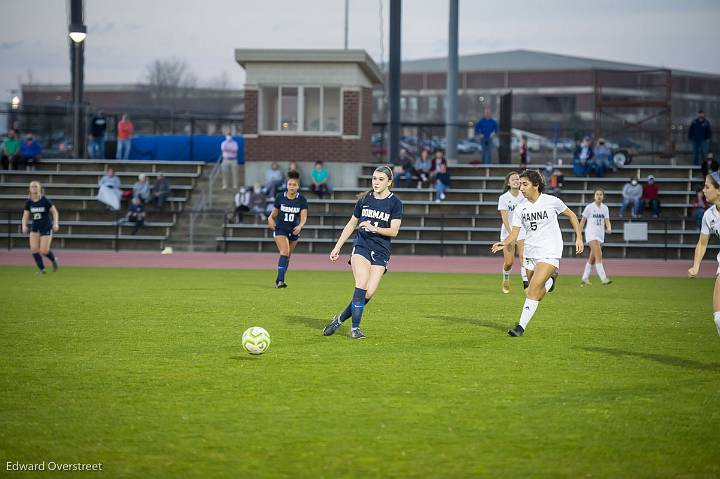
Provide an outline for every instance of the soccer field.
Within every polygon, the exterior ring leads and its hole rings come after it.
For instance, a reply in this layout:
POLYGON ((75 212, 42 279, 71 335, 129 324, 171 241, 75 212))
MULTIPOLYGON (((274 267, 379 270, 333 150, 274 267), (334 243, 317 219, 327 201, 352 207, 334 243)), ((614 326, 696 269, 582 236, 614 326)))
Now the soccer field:
POLYGON ((321 327, 349 302, 354 287, 351 273, 289 271, 287 290, 273 290, 274 271, 68 268, 40 277, 29 267, 0 267, 2 429, 0 451, 3 473, 7 462, 102 463, 104 477, 329 477, 568 477, 718 477, 720 473, 720 341, 711 317, 712 279, 615 278, 613 285, 579 288, 579 277, 561 276, 556 290, 543 300, 524 337, 510 339, 505 331, 517 321, 524 295, 516 275, 511 295, 501 295, 498 275, 388 273, 362 319, 366 341, 350 340, 348 323, 332 337, 322 337, 321 327), (273 341, 268 353, 254 358, 241 350, 240 336, 248 326, 266 327, 273 341))

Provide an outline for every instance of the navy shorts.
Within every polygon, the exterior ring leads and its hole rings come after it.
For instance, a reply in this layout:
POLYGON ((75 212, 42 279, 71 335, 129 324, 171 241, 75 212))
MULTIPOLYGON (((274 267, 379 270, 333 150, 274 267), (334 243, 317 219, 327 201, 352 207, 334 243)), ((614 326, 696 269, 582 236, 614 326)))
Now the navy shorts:
POLYGON ((298 241, 300 235, 296 235, 289 231, 282 229, 276 228, 273 233, 273 237, 280 236, 284 236, 288 237, 288 240, 292 242, 293 241, 298 241))
POLYGON ((363 246, 357 245, 353 246, 352 254, 358 254, 370 261, 371 265, 382 266, 386 268, 389 262, 390 257, 384 252, 374 251, 370 250, 363 246))
POLYGON ((40 226, 32 225, 31 230, 32 233, 39 233, 41 237, 42 236, 51 236, 52 234, 52 226, 40 226))

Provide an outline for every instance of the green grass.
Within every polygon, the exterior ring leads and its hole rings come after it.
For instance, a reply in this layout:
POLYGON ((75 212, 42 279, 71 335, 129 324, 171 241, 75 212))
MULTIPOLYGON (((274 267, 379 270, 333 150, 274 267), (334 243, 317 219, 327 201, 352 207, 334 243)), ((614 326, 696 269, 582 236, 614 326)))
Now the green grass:
POLYGON ((0 476, 5 475, 5 462, 102 462, 104 477, 202 478, 211 477, 524 477, 719 477, 720 468, 720 340, 711 319, 711 279, 616 278, 613 286, 580 288, 577 277, 561 276, 558 287, 541 304, 524 338, 508 338, 504 331, 516 321, 524 298, 516 276, 510 296, 499 293, 499 277, 483 275, 389 273, 362 320, 368 341, 351 341, 348 323, 331 338, 321 336, 321 327, 349 301, 354 284, 350 273, 289 271, 287 290, 271 289, 274 272, 213 270, 67 269, 39 278, 31 268, 4 267, 0 269, 0 476), (255 324, 267 328, 274 340, 267 354, 255 358, 241 351, 240 337, 244 329, 255 324))

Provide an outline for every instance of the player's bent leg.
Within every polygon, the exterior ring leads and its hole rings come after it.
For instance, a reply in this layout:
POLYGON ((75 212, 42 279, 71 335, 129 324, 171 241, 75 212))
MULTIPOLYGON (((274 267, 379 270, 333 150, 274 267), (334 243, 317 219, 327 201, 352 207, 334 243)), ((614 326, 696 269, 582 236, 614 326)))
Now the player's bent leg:
POLYGON ((714 320, 719 336, 720 334, 720 276, 716 277, 715 285, 713 293, 713 302, 714 320))
POLYGON ((524 240, 517 240, 517 250, 518 256, 520 263, 520 271, 524 289, 526 289, 529 285, 529 281, 525 265, 524 250, 524 240))
POLYGON ((504 261, 502 273, 502 278, 501 289, 504 294, 508 294, 510 291, 510 275, 514 261, 515 245, 506 245, 503 250, 504 261))
POLYGON ((289 253, 290 249, 288 237, 280 234, 274 234, 274 240, 279 251, 280 255, 277 267, 277 274, 275 282, 275 287, 279 289, 287 287, 285 283, 285 274, 286 274, 289 261, 289 253))
POLYGON ((52 272, 57 272, 58 268, 58 264, 55 256, 51 249, 52 239, 51 235, 40 236, 40 252, 44 255, 51 261, 52 267, 52 272))
POLYGON ((602 260, 602 244, 596 240, 591 243, 595 243, 593 251, 594 256, 595 260, 595 264, 596 270, 600 278, 603 285, 607 285, 613 282, 607 277, 602 260))
POLYGON ((40 250, 41 249, 40 234, 31 232, 29 239, 31 253, 38 269, 40 274, 45 274, 45 270, 40 250))

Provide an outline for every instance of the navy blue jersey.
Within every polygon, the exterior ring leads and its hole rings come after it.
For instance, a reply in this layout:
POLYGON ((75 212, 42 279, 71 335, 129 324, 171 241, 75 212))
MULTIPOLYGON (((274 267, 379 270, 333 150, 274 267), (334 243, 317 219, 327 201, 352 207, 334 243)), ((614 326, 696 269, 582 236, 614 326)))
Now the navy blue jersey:
MULTIPOLYGON (((393 219, 402 219, 403 211, 403 206, 401 201, 392 193, 385 199, 378 199, 374 197, 373 193, 370 193, 363 198, 358 200, 355 206, 353 216, 359 219, 359 223, 369 220, 372 224, 382 228, 389 228, 393 219)), ((359 228, 352 246, 361 246, 366 248, 371 251, 384 252, 389 258, 391 245, 391 238, 359 228)))
POLYGON ((53 205, 44 195, 36 202, 29 199, 27 200, 24 209, 30 213, 30 218, 32 221, 32 225, 33 229, 42 229, 46 230, 52 228, 52 219, 50 211, 53 205))
POLYGON ((291 231, 300 223, 300 213, 302 209, 308 210, 308 204, 306 198, 300 194, 297 195, 295 199, 289 199, 286 194, 286 191, 277 195, 275 201, 274 206, 279 212, 276 218, 276 228, 287 231, 291 231))

